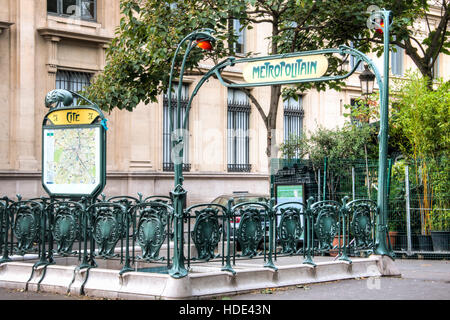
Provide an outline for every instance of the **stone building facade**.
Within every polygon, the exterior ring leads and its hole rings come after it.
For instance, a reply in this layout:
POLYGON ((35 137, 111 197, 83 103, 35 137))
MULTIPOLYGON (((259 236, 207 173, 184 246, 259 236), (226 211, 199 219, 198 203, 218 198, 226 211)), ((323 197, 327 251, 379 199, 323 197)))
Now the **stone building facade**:
MULTIPOLYGON (((46 93, 56 88, 78 90, 88 83, 96 73, 101 72, 105 65, 105 52, 120 21, 119 0, 0 0, 0 194, 12 197, 19 193, 26 198, 45 195, 41 182, 41 128, 46 109, 43 102, 46 93)), ((220 85, 218 81, 211 79, 202 88, 193 103, 189 121, 189 134, 186 161, 185 184, 189 203, 209 201, 221 194, 242 191, 267 194, 269 189, 268 162, 266 154, 266 130, 258 112, 243 96, 220 85), (230 134, 230 127, 248 134, 230 134)), ((140 105, 134 112, 116 111, 108 114, 107 171, 107 183, 104 193, 109 196, 122 195, 135 195, 140 191, 144 196, 168 194, 173 187, 173 171, 167 153, 167 115, 163 95, 156 104, 140 105)), ((314 131, 319 125, 330 128, 340 126, 346 121, 344 105, 361 95, 358 72, 347 80, 347 85, 343 91, 307 92, 298 103, 285 103, 278 113, 276 139, 279 144, 289 132, 314 131)), ((264 39, 271 33, 268 27, 258 26, 242 35, 242 49, 267 55, 267 44, 264 39)), ((400 50, 391 69, 400 76, 404 70, 415 66, 400 50)), ((441 55, 438 67, 440 76, 449 77, 450 57, 441 55)), ((269 101, 270 88, 260 87, 251 91, 259 101, 269 101)), ((200 78, 196 76, 186 76, 183 91, 188 96, 200 78)), ((242 80, 242 69, 232 68, 225 71, 226 76, 236 81, 242 80)), ((206 60, 201 67, 207 70, 210 66, 206 60)), ((380 59, 373 59, 379 62, 380 70, 382 65, 380 59)))

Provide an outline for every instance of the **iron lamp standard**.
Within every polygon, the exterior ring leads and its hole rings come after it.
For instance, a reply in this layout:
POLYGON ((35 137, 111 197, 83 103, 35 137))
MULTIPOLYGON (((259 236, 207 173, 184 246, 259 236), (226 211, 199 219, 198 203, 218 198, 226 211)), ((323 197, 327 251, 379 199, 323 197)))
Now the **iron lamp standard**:
POLYGON ((172 191, 174 211, 174 243, 173 262, 169 274, 175 278, 181 278, 187 275, 188 272, 184 265, 184 241, 183 218, 184 216, 183 207, 186 197, 186 191, 183 187, 183 181, 184 179, 182 170, 183 164, 184 142, 184 134, 186 130, 187 121, 189 113, 190 101, 186 109, 185 119, 182 119, 181 108, 181 100, 183 76, 185 71, 186 61, 189 54, 194 48, 198 47, 204 50, 212 50, 215 39, 212 34, 215 32, 211 29, 200 29, 191 33, 181 40, 176 49, 172 62, 170 71, 169 84, 167 94, 170 123, 171 141, 171 157, 174 164, 174 190, 172 191), (180 72, 176 96, 177 100, 176 107, 175 122, 173 117, 171 101, 172 89, 172 80, 177 56, 186 41, 188 43, 184 55, 180 68, 180 72))
POLYGON ((379 143, 378 185, 377 205, 378 209, 374 253, 380 255, 387 255, 393 257, 393 252, 388 249, 386 241, 388 228, 387 226, 388 222, 387 183, 387 175, 388 131, 388 126, 389 116, 388 112, 389 94, 389 29, 392 19, 391 12, 383 9, 376 14, 377 19, 374 22, 376 33, 382 33, 383 37, 384 49, 383 56, 384 60, 383 73, 383 80, 380 87, 380 129, 378 137, 379 143))

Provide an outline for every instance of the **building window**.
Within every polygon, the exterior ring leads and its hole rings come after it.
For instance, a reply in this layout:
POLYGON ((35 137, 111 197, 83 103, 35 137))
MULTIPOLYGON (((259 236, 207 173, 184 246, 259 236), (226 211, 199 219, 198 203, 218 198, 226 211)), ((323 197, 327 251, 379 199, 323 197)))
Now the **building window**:
POLYGON ((234 45, 234 53, 239 54, 245 54, 245 28, 242 28, 242 26, 238 19, 233 19, 232 22, 232 29, 235 37, 237 37, 235 42, 234 45))
MULTIPOLYGON (((174 171, 174 165, 172 157, 171 139, 170 124, 170 118, 167 95, 164 93, 163 102, 163 171, 174 171)), ((189 98, 189 89, 188 85, 183 84, 181 90, 182 90, 181 97, 181 121, 183 121, 186 114, 186 110, 189 98)), ((191 166, 189 163, 189 137, 186 133, 184 136, 183 168, 183 171, 190 171, 191 166)), ((171 96, 172 114, 172 118, 175 122, 177 101, 178 84, 172 84, 173 91, 171 96)), ((187 131, 189 128, 189 121, 187 124, 187 131)))
MULTIPOLYGON (((79 92, 83 90, 87 86, 89 86, 92 77, 92 73, 80 72, 69 71, 63 70, 58 70, 56 74, 56 89, 63 89, 75 92, 79 92)), ((74 96, 74 105, 76 105, 78 100, 74 96)))
POLYGON ((303 99, 300 95, 297 100, 290 98, 284 101, 284 139, 285 143, 292 135, 298 137, 302 135, 303 129, 303 120, 304 116, 303 103, 303 99))
POLYGON ((47 0, 47 13, 53 14, 85 20, 96 20, 96 8, 97 0, 47 0))
POLYGON ((398 46, 395 46, 395 52, 393 49, 391 52, 391 71, 393 75, 397 75, 399 76, 403 75, 403 49, 398 46))
MULTIPOLYGON (((356 63, 357 59, 352 55, 351 54, 349 58, 350 70, 353 69, 356 63)), ((355 71, 357 71, 362 72, 364 69, 364 62, 363 64, 362 60, 358 66, 355 71)), ((350 47, 353 48, 354 48, 354 46, 353 42, 350 42, 350 47)))
POLYGON ((227 128, 227 140, 228 172, 251 172, 251 166, 249 163, 249 117, 251 108, 249 102, 248 96, 242 91, 232 89, 228 89, 228 115, 227 119, 228 123, 227 128))

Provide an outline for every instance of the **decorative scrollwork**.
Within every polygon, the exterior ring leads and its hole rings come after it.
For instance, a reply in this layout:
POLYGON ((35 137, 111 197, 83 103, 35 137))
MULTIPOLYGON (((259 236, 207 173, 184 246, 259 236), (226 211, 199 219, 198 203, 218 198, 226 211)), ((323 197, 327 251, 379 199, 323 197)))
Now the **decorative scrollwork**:
POLYGON ((356 248, 370 248, 373 244, 372 234, 373 228, 373 213, 376 212, 376 204, 371 201, 360 200, 350 203, 348 207, 352 216, 352 220, 350 226, 352 233, 355 238, 355 242, 356 248))
POLYGON ((263 237, 263 232, 262 223, 264 219, 264 210, 252 207, 247 208, 238 210, 241 217, 240 223, 237 232, 237 239, 241 247, 243 256, 247 256, 252 257, 257 254, 257 248, 263 237))
POLYGON ((3 249, 3 246, 5 242, 4 239, 7 234, 8 231, 6 227, 6 220, 9 219, 8 214, 8 212, 5 205, 1 202, 0 203, 0 249, 4 250, 3 249))
POLYGON ((34 241, 36 241, 38 237, 39 227, 39 212, 36 207, 32 207, 25 205, 20 205, 17 211, 15 221, 14 220, 13 232, 17 240, 17 246, 15 249, 16 253, 20 255, 24 255, 32 249, 34 241))
POLYGON ((281 213, 280 221, 278 226, 278 230, 279 240, 282 246, 282 250, 281 253, 287 253, 292 254, 296 252, 296 247, 297 243, 300 239, 303 229, 301 223, 301 211, 297 208, 290 207, 288 208, 280 209, 281 213))
MULTIPOLYGON (((122 212, 120 208, 118 207, 114 207, 113 211, 117 222, 118 222, 120 233, 119 238, 124 238, 126 235, 126 231, 127 221, 124 219, 128 219, 128 225, 132 224, 131 223, 131 215, 122 216, 122 212)), ((127 211, 134 205, 140 202, 141 201, 133 197, 125 196, 116 196, 118 197, 113 197, 108 199, 108 202, 120 204, 120 205, 124 206, 127 211)))
POLYGON ((94 230, 93 235, 95 240, 98 245, 99 249, 98 255, 104 258, 110 257, 114 256, 114 251, 115 245, 119 239, 121 234, 121 227, 119 222, 116 217, 116 213, 111 208, 101 207, 96 214, 94 221, 94 230))
POLYGON ((319 205, 313 209, 313 215, 317 218, 314 227, 315 233, 319 241, 319 245, 321 250, 328 250, 333 248, 333 241, 339 229, 339 207, 337 203, 335 204, 331 202, 317 203, 319 205))
POLYGON ((195 211, 196 217, 196 222, 193 230, 191 233, 192 238, 198 253, 198 259, 210 260, 216 257, 214 251, 218 244, 220 240, 221 228, 219 225, 218 216, 219 209, 213 208, 206 208, 204 209, 195 211))
POLYGON ((56 210, 53 229, 52 231, 53 237, 57 244, 56 252, 64 256, 72 253, 72 247, 74 242, 77 238, 79 234, 79 221, 78 221, 80 213, 76 208, 71 208, 66 206, 62 206, 56 210))
POLYGON ((141 211, 139 221, 137 227, 137 242, 140 246, 142 250, 142 258, 147 261, 160 260, 159 255, 160 249, 165 239, 165 230, 168 220, 168 215, 166 207, 155 205, 151 207, 148 207, 141 211))

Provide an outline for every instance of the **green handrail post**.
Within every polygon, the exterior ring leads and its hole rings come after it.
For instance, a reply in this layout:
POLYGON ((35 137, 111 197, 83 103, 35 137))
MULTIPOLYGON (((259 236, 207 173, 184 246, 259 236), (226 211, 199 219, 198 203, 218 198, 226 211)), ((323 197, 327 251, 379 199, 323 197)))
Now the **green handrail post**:
POLYGON ((80 230, 83 230, 83 256, 82 261, 79 267, 79 269, 87 268, 91 267, 88 261, 88 230, 89 226, 88 221, 88 214, 87 209, 88 205, 87 201, 88 201, 84 196, 81 201, 81 204, 83 208, 79 223, 80 223, 80 230), (83 225, 83 221, 84 223, 84 228, 83 225))
MULTIPOLYGON (((340 256, 339 260, 347 262, 351 264, 352 262, 350 258, 348 257, 347 252, 347 247, 346 240, 348 231, 346 227, 347 227, 347 224, 346 217, 348 214, 347 201, 348 203, 349 198, 350 197, 346 196, 342 199, 342 206, 340 210, 340 214, 342 218, 342 224, 343 228, 342 237, 343 241, 342 246, 343 246, 341 255, 340 256)), ((340 244, 340 240, 339 238, 339 242, 340 244)))
POLYGON ((5 204, 0 203, 3 207, 1 221, 1 228, 0 232, 4 230, 4 234, 0 235, 2 236, 3 246, 4 246, 3 255, 1 259, 0 260, 0 264, 11 261, 13 260, 9 257, 8 246, 8 234, 10 226, 9 225, 9 204, 10 200, 6 196, 1 200, 5 201, 5 204))
POLYGON ((39 253, 40 257, 39 261, 34 264, 33 268, 36 268, 42 265, 48 265, 49 263, 46 259, 45 245, 46 239, 46 232, 47 220, 45 208, 42 204, 39 203, 40 213, 41 242, 39 245, 39 253))
POLYGON ((313 227, 312 214, 311 207, 314 201, 314 197, 310 197, 307 201, 307 206, 305 214, 306 214, 306 225, 305 227, 307 235, 307 244, 306 255, 306 259, 304 259, 303 264, 307 264, 312 266, 315 267, 316 265, 313 260, 311 254, 313 246, 313 227))
POLYGON ((226 259, 225 257, 226 265, 220 270, 222 271, 226 271, 231 272, 234 276, 236 273, 234 270, 231 265, 231 251, 230 239, 231 225, 230 220, 232 216, 232 208, 231 210, 234 201, 233 199, 229 199, 227 203, 227 209, 225 214, 226 218, 226 234, 227 238, 226 240, 227 246, 227 250, 226 259))
POLYGON ((133 269, 130 265, 130 261, 129 244, 129 230, 130 226, 129 224, 130 220, 128 215, 131 213, 126 207, 121 205, 120 209, 121 209, 122 216, 126 217, 125 218, 126 231, 125 234, 126 238, 125 259, 125 263, 122 269, 120 270, 119 275, 121 275, 125 273, 126 272, 133 271, 133 269))
POLYGON ((187 276, 188 272, 184 264, 184 239, 183 220, 184 216, 183 207, 186 195, 186 191, 183 189, 182 185, 177 185, 173 192, 174 218, 174 253, 172 267, 169 271, 170 275, 175 278, 181 278, 187 276))
POLYGON ((326 192, 327 174, 327 166, 328 158, 326 157, 324 157, 324 164, 323 181, 323 196, 322 200, 325 201, 326 199, 326 192))
POLYGON ((275 244, 274 231, 274 217, 275 213, 273 209, 274 205, 274 200, 272 197, 269 201, 269 205, 267 209, 267 213, 269 220, 269 247, 268 260, 264 267, 267 267, 273 269, 275 271, 279 269, 274 265, 273 260, 274 242, 275 244))

